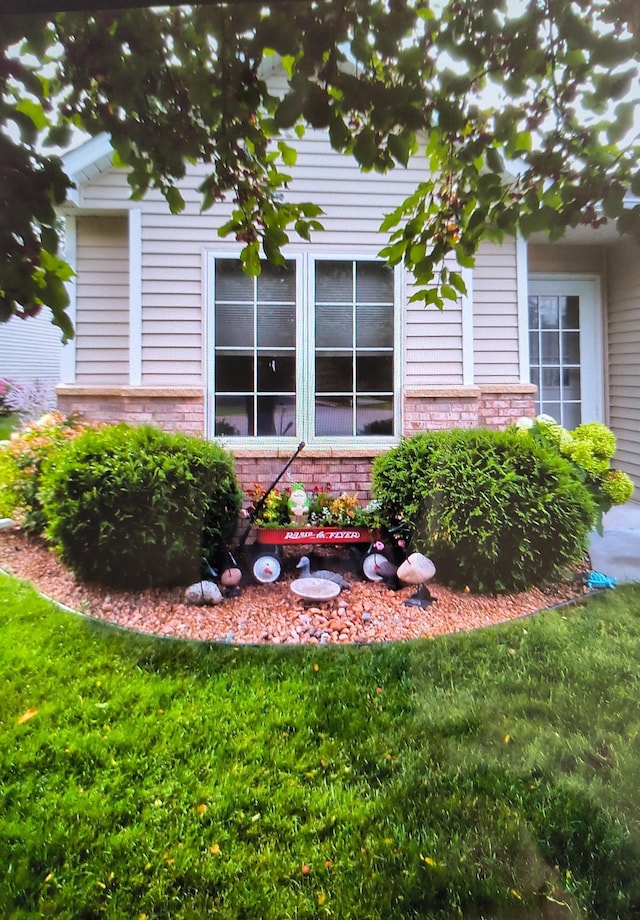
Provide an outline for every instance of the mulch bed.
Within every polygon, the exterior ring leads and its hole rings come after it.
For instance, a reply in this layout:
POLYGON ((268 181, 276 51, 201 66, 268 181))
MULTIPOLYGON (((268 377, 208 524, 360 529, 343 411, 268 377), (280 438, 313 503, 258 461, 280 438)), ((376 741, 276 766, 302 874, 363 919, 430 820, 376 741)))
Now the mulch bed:
POLYGON ((404 603, 415 593, 414 587, 393 591, 383 585, 353 578, 350 589, 344 589, 333 601, 307 607, 291 590, 290 583, 296 575, 286 570, 281 580, 270 585, 246 585, 238 598, 225 598, 221 604, 208 608, 185 604, 183 587, 127 592, 78 582, 42 541, 30 539, 16 527, 0 530, 0 568, 14 576, 28 581, 43 594, 61 604, 90 617, 136 631, 163 636, 239 644, 288 644, 373 643, 431 637, 485 627, 513 620, 581 597, 584 592, 578 577, 573 582, 511 595, 481 596, 449 589, 437 584, 437 579, 428 585, 436 601, 425 609, 404 603))

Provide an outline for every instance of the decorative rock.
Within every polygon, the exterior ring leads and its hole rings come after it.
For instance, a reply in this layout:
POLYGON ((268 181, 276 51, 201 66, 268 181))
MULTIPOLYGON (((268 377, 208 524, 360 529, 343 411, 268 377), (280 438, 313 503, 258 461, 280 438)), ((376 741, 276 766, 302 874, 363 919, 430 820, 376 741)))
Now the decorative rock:
POLYGON ((213 581, 203 580, 188 587, 185 592, 185 600, 187 604, 198 606, 203 606, 216 605, 221 603, 223 599, 222 595, 217 585, 213 581))
POLYGON ((397 568, 397 577, 404 583, 410 585, 420 585, 434 577, 436 571, 434 563, 427 557, 420 553, 413 553, 397 568))

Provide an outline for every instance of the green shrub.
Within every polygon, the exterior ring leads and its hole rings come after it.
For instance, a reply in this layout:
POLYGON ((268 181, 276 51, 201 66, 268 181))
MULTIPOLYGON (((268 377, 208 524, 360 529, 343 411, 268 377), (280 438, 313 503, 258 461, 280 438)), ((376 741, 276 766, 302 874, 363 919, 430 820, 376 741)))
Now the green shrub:
POLYGON ((0 517, 13 517, 29 535, 41 534, 45 525, 45 519, 40 499, 40 481, 43 464, 61 448, 85 430, 86 426, 77 415, 66 417, 57 411, 43 415, 40 419, 24 424, 12 433, 10 440, 0 442, 0 517))
POLYGON ((47 522, 47 536, 59 549, 63 562, 82 579, 112 586, 135 588, 187 583, 198 578, 202 552, 215 562, 234 532, 241 500, 234 473, 232 456, 218 445, 187 435, 165 433, 149 426, 133 427, 123 424, 85 433, 52 458, 43 473, 42 494, 47 522))
POLYGON ((431 432, 415 435, 375 460, 373 470, 373 490, 388 520, 405 521, 413 549, 426 553, 436 564, 438 582, 479 592, 505 592, 525 589, 550 581, 583 558, 595 515, 595 505, 587 488, 578 478, 571 464, 540 444, 512 433, 473 429, 431 432))

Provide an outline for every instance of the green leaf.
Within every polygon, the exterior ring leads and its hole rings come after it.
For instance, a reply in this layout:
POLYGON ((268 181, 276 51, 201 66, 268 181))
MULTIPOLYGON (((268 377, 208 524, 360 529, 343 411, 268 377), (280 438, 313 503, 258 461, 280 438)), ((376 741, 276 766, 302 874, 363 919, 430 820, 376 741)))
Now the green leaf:
POLYGON ((261 274, 261 265, 259 249, 259 244, 256 242, 251 242, 244 247, 239 255, 243 266, 243 270, 250 276, 256 277, 261 274))
POLYGON ((278 147, 284 164, 289 167, 293 167, 297 160, 297 153, 296 149, 290 146, 283 141, 278 141, 278 147))
POLYGON ((171 185, 164 193, 172 214, 179 213, 185 208, 185 202, 183 197, 177 187, 171 185))
POLYGON ((404 166, 407 166, 410 158, 415 149, 415 136, 411 133, 404 133, 397 135, 392 133, 388 139, 388 144, 389 150, 393 157, 404 166))
POLYGON ((365 169, 370 169, 377 157, 378 151, 375 135, 371 128, 365 126, 358 135, 355 142, 353 150, 354 155, 359 164, 365 169))
POLYGON ((32 122, 38 131, 42 130, 50 124, 49 118, 46 114, 41 104, 29 99, 21 99, 16 106, 16 110, 27 116, 32 122))

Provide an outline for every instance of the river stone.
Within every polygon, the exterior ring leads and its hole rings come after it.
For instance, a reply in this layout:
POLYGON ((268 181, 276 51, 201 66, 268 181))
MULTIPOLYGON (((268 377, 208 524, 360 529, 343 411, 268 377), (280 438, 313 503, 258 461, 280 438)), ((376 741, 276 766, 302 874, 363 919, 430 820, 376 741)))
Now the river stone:
POLYGON ((431 579, 435 574, 436 569, 434 563, 427 557, 421 553, 413 553, 397 568, 397 577, 404 583, 410 585, 420 585, 431 579))
POLYGON ((198 606, 216 605, 222 602, 223 598, 218 586, 213 581, 203 580, 188 587, 185 592, 185 600, 187 604, 198 606))

